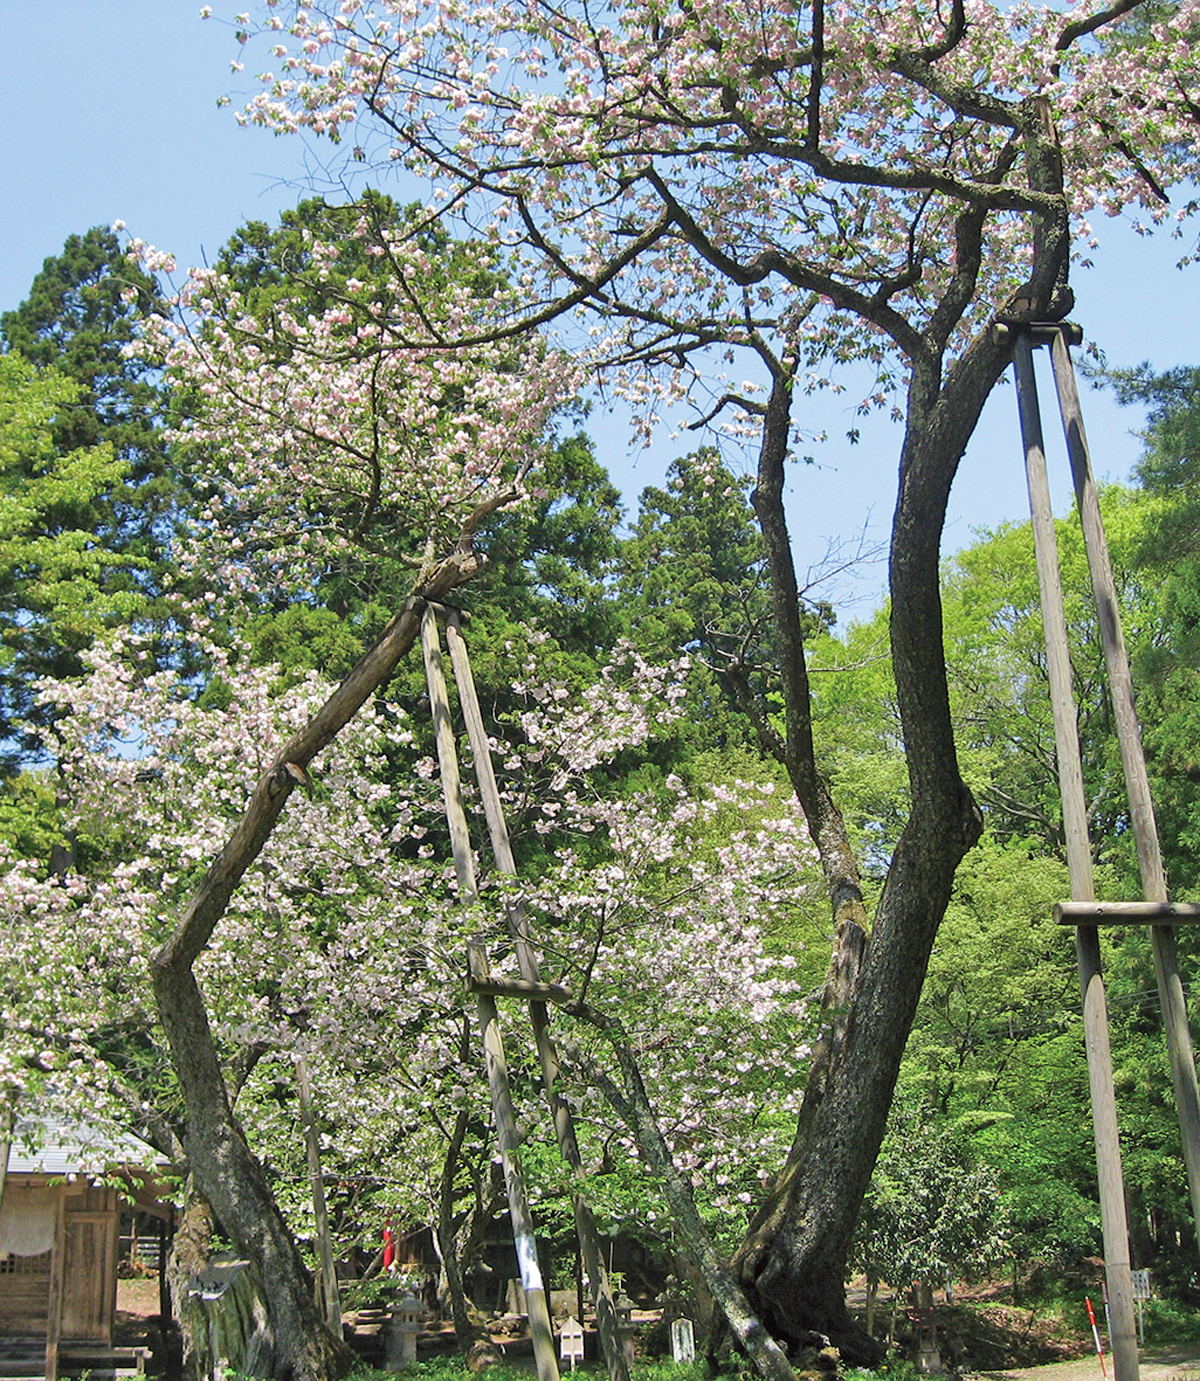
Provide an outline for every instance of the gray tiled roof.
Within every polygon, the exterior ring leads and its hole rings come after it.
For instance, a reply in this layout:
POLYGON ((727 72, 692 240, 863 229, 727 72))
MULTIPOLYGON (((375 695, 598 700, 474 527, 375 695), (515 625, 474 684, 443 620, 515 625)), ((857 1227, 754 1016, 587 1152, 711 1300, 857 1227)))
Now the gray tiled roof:
POLYGON ((51 1175, 98 1174, 125 1166, 148 1169, 167 1164, 167 1160, 150 1146, 131 1135, 48 1119, 44 1121, 30 1119, 18 1122, 9 1158, 8 1169, 10 1174, 34 1173, 51 1175))

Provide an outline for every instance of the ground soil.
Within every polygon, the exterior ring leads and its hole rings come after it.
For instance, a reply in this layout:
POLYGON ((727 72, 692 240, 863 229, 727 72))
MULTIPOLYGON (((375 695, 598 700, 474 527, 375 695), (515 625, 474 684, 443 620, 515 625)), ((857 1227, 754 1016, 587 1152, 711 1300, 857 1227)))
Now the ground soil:
POLYGON ((117 1279, 117 1309, 113 1341, 119 1346, 136 1346, 147 1345, 148 1320, 159 1315, 159 1289, 157 1276, 117 1279))
MULTIPOLYGON (((1182 1345, 1176 1347, 1142 1350, 1139 1363, 1139 1381, 1197 1381, 1200 1376, 1200 1345, 1182 1345)), ((1094 1353, 1087 1356, 1038 1367, 969 1373, 974 1378, 989 1381, 1104 1381, 1104 1374, 1094 1353)), ((1112 1361, 1106 1357, 1105 1365, 1109 1381, 1112 1377, 1112 1361)))

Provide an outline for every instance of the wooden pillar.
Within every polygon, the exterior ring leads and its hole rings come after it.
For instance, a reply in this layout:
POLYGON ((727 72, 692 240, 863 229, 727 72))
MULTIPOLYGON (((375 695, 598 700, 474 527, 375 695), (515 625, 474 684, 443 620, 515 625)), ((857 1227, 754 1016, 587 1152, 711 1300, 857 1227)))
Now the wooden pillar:
POLYGON ((459 900, 466 907, 477 901, 477 885, 467 820, 461 793, 461 782, 435 612, 431 605, 425 604, 421 616, 421 640, 442 786, 444 807, 451 843, 459 900))
POLYGON ((54 1245, 51 1258, 45 1354, 45 1381, 56 1381, 58 1370, 58 1355, 62 1321, 64 1288, 64 1272, 66 1248, 66 1217, 65 1204, 68 1185, 64 1183, 58 1185, 55 1200, 56 1223, 54 1245))
MULTIPOLYGON (((1150 902, 1167 902, 1168 890, 1134 698, 1131 673, 1124 643, 1118 600, 1092 470, 1067 336, 1059 329, 1052 339, 1052 362, 1104 650, 1107 675, 1138 858, 1144 898, 1150 902)), ((1200 1250, 1200 1093, 1185 1002, 1178 968, 1174 929, 1169 926, 1152 926, 1151 942, 1179 1121, 1197 1245, 1200 1250)))
MULTIPOLYGON (((1047 649, 1047 661, 1072 898, 1076 901, 1095 900, 1090 844, 1062 590, 1029 330, 1018 330, 1014 343, 1014 366, 1047 649)), ((1129 1245, 1106 1005, 1096 928, 1075 927, 1095 1141, 1110 1312, 1115 1381, 1137 1381, 1139 1373, 1129 1245)))
MULTIPOLYGON (((538 1262, 533 1226, 518 1149, 519 1143, 495 998, 477 993, 477 1007, 485 1055, 485 1063, 510 1209, 516 1253, 523 1284, 539 1381, 560 1381, 547 1297, 538 1262)), ((461 797, 461 786, 434 608, 427 604, 422 613, 421 634, 443 789, 444 802, 451 839, 460 898, 467 906, 477 899, 477 886, 466 816, 461 797)), ((488 967, 482 946, 473 942, 467 946, 472 977, 488 977, 488 967)))
MULTIPOLYGON (((558 1381, 558 1370, 547 1296, 537 1257, 536 1242, 519 1153, 519 1141, 495 999, 492 995, 477 992, 476 1000, 483 1037, 486 1064, 521 1281, 523 1287, 539 1381, 558 1381)), ((468 946, 470 973, 476 981, 487 981, 489 968, 482 946, 472 941, 468 946)))
POLYGON ((13 1103, 7 1102, 0 1106, 0 1206, 3 1201, 15 1125, 15 1107, 13 1103))
POLYGON ((301 1118, 304 1133, 314 1215, 315 1234, 319 1265, 318 1281, 320 1306, 327 1324, 336 1337, 342 1338, 341 1304, 329 1225, 321 1164, 319 1135, 313 1108, 311 1079, 307 1059, 302 1055, 297 1055, 295 1061, 301 1118))
MULTIPOLYGON (((457 611, 447 610, 446 629, 448 646, 497 868, 508 875, 517 873, 487 736, 457 611)), ((571 1195, 578 1241, 597 1318, 597 1326, 610 1381, 629 1381, 629 1369, 620 1332, 620 1323, 593 1214, 581 1191, 571 1195)), ((530 999, 528 1007, 543 1077, 543 1083, 561 1153, 577 1181, 586 1175, 570 1109, 557 1090, 560 1063, 551 1033, 547 1003, 530 999)), ((518 902, 509 908, 508 917, 522 979, 539 984, 540 969, 523 906, 518 902)))

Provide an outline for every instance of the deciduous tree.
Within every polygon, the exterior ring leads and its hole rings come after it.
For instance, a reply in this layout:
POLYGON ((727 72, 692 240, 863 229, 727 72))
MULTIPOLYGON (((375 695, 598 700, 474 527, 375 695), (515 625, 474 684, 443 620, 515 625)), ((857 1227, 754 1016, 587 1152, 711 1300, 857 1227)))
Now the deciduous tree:
MULTIPOLYGON (((502 293, 490 312, 443 312, 434 325, 411 311, 355 327, 366 364, 324 398, 361 392, 385 345, 423 371, 431 353, 509 340, 576 307, 596 323, 596 360, 645 409, 702 387, 699 359, 712 346, 759 371, 748 387, 718 383, 708 411, 757 425, 760 445, 755 503, 766 545, 783 692, 781 730, 758 715, 763 738, 786 765, 824 866, 836 939, 827 992, 828 1029, 818 1048, 794 1147, 738 1259, 741 1276, 775 1333, 797 1345, 829 1333, 856 1360, 876 1355, 847 1319, 840 1283, 927 961, 958 862, 979 833, 978 813, 957 765, 942 649, 937 556, 949 487, 989 390, 1007 363, 995 318, 1056 319, 1068 311, 1070 246, 1089 212, 1140 204, 1161 220, 1168 188, 1197 171, 1191 9, 1171 10, 1131 52, 1098 49, 1094 36, 1137 6, 1130 0, 1094 12, 956 4, 937 17, 902 2, 865 11, 812 8, 629 5, 598 18, 588 5, 440 6, 267 3, 263 28, 276 65, 245 118, 340 138, 353 133, 362 160, 390 154, 437 183, 442 203, 513 261, 521 298, 502 293), (898 387, 905 427, 891 549, 891 651, 910 785, 909 809, 870 932, 857 864, 814 748, 803 626, 781 499, 795 400, 826 365, 853 360, 876 367, 880 402, 898 387)), ((302 415, 311 436, 344 431, 346 421, 296 376, 285 389, 289 419, 302 415)), ((247 395, 295 441, 274 369, 268 387, 246 375, 247 395)), ((357 441, 357 466, 369 479, 374 448, 357 441)), ((374 504, 369 482, 342 520, 374 504)), ((294 316, 283 328, 311 335, 294 316)))

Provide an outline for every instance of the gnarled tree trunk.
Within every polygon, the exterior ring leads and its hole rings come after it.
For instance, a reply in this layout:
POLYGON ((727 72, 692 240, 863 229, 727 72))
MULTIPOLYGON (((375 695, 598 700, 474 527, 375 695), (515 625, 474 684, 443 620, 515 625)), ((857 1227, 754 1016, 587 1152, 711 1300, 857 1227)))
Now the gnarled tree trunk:
MULTIPOLYGON (((987 397, 1008 362, 1007 350, 985 325, 951 371, 942 376, 945 343, 973 294, 981 251, 982 213, 966 209, 958 220, 959 277, 924 336, 902 332, 912 371, 890 555, 892 658, 909 776, 910 810, 870 929, 844 824, 816 764, 797 586, 782 504, 793 375, 787 361, 771 360, 775 384, 765 414, 755 506, 765 538, 783 659, 785 734, 775 734, 759 714, 760 735, 786 766, 821 859, 833 911, 834 949, 823 1000, 820 1034, 791 1152, 734 1260, 747 1297, 775 1335, 794 1347, 809 1347, 827 1336, 849 1361, 873 1366, 883 1350, 847 1313, 844 1282, 860 1208, 880 1147, 906 1041, 916 1012, 930 954, 959 862, 981 833, 981 816, 959 772, 947 689, 939 582, 940 544, 950 487, 987 397)), ((1067 245, 1064 214, 1038 227, 1038 272, 1019 305, 1026 316, 1069 310, 1063 283, 1067 245)), ((1031 105, 1026 133, 1031 158, 1041 157, 1049 191, 1057 177, 1052 135, 1031 105)))

